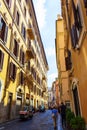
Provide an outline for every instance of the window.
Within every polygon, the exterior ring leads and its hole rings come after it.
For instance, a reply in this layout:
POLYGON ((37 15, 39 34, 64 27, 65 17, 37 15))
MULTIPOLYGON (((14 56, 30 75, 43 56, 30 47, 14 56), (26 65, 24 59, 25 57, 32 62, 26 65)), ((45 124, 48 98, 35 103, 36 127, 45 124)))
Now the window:
POLYGON ((4 54, 0 49, 0 72, 2 70, 3 66, 4 54))
POLYGON ((23 64, 24 66, 25 57, 24 53, 22 49, 20 49, 20 60, 21 64, 23 64))
POLYGON ((74 23, 71 30, 71 34, 72 46, 75 50, 75 48, 78 49, 79 49, 81 45, 84 34, 86 30, 85 28, 85 24, 82 23, 84 23, 84 19, 83 14, 81 11, 82 10, 81 7, 81 3, 78 1, 77 5, 75 7, 74 1, 72 0, 72 4, 74 17, 74 23))
POLYGON ((8 5, 9 9, 11 6, 11 4, 12 0, 5 0, 8 5))
POLYGON ((76 48, 76 46, 78 43, 78 39, 77 30, 75 25, 72 25, 71 31, 71 35, 72 45, 73 48, 76 48))
MULTIPOLYGON (((0 14, 0 37, 2 41, 7 42, 7 40, 8 28, 6 24, 0 14)), ((5 43, 4 42, 4 44, 5 44, 5 43)))
POLYGON ((0 103, 1 101, 1 97, 2 91, 1 93, 2 89, 2 83, 0 79, 0 103))
POLYGON ((66 67, 66 71, 71 69, 72 67, 71 54, 70 50, 67 50, 67 52, 68 56, 66 57, 65 58, 66 67))
POLYGON ((11 61, 10 65, 10 69, 9 67, 10 72, 10 76, 11 80, 13 80, 14 81, 16 77, 16 73, 17 67, 16 69, 15 63, 14 65, 11 61))
POLYGON ((26 18, 26 8, 24 6, 24 14, 26 18))
POLYGON ((21 31, 22 35, 24 38, 25 40, 26 38, 26 32, 23 22, 22 25, 21 31))
POLYGON ((18 10, 16 14, 16 19, 17 25, 19 25, 19 21, 20 17, 18 10))
POLYGON ((16 40, 14 38, 14 44, 13 53, 17 58, 18 54, 19 46, 16 40))
POLYGON ((87 7, 87 0, 83 0, 84 1, 84 5, 86 9, 87 7))
POLYGON ((23 85, 24 83, 24 76, 22 70, 20 73, 20 84, 23 85))

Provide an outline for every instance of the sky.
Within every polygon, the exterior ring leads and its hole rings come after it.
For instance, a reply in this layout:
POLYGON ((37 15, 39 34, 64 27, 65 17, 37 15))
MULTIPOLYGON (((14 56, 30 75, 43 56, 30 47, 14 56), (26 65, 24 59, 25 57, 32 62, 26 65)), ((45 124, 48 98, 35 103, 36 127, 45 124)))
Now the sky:
POLYGON ((60 0, 33 0, 35 11, 36 15, 39 28, 41 36, 41 37, 43 44, 46 55, 47 61, 49 66, 49 70, 47 74, 48 82, 48 87, 52 87, 52 82, 55 81, 55 78, 58 77, 57 67, 56 62, 55 44, 56 30, 56 22, 58 14, 61 14, 61 11, 60 0))

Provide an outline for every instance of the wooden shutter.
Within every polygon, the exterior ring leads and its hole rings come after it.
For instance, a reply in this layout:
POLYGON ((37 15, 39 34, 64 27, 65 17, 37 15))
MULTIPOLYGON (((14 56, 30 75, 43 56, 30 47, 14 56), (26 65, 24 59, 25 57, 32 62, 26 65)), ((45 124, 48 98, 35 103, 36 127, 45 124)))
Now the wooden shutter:
POLYGON ((79 6, 77 6, 77 16, 78 22, 77 26, 78 30, 82 28, 82 24, 81 19, 79 6))
POLYGON ((22 64, 22 49, 20 49, 20 61, 22 64))
POLYGON ((23 50, 22 53, 22 64, 24 65, 25 56, 23 50))
POLYGON ((24 83, 24 76, 22 70, 20 73, 20 84, 23 85, 24 83))
POLYGON ((13 52, 16 57, 18 56, 19 45, 18 44, 16 40, 14 40, 14 47, 13 52))
POLYGON ((77 43, 78 45, 78 37, 76 27, 74 24, 71 29, 71 34, 72 46, 74 49, 76 46, 77 43))
POLYGON ((11 61, 10 65, 10 69, 9 67, 10 73, 10 78, 14 81, 16 77, 16 68, 15 63, 14 65, 11 61))
POLYGON ((84 5, 86 9, 87 7, 87 0, 83 0, 84 1, 84 5))
POLYGON ((4 54, 0 49, 0 70, 2 70, 3 66, 4 54))
POLYGON ((5 31, 4 41, 7 42, 8 30, 8 26, 6 24, 5 31))

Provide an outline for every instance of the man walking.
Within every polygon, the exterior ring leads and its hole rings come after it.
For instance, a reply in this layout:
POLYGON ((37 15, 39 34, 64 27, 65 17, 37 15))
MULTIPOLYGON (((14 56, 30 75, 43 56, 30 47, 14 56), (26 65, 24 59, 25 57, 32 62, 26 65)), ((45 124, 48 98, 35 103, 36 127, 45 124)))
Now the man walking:
POLYGON ((62 121, 62 126, 64 126, 65 128, 66 124, 66 104, 65 106, 63 102, 61 102, 60 110, 62 121))
POLYGON ((52 111, 52 116, 54 125, 54 129, 58 128, 57 127, 57 123, 58 111, 56 107, 57 106, 53 106, 52 111))

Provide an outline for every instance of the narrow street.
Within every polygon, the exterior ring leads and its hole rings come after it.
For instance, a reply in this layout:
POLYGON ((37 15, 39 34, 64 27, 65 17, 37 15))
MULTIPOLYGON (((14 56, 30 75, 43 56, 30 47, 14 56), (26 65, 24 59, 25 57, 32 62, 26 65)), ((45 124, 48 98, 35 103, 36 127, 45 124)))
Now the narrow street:
POLYGON ((29 120, 22 121, 18 119, 14 121, 6 123, 2 125, 0 125, 0 130, 54 130, 53 123, 51 116, 51 111, 49 110, 45 111, 47 112, 41 113, 35 113, 32 119, 27 119, 29 120))

